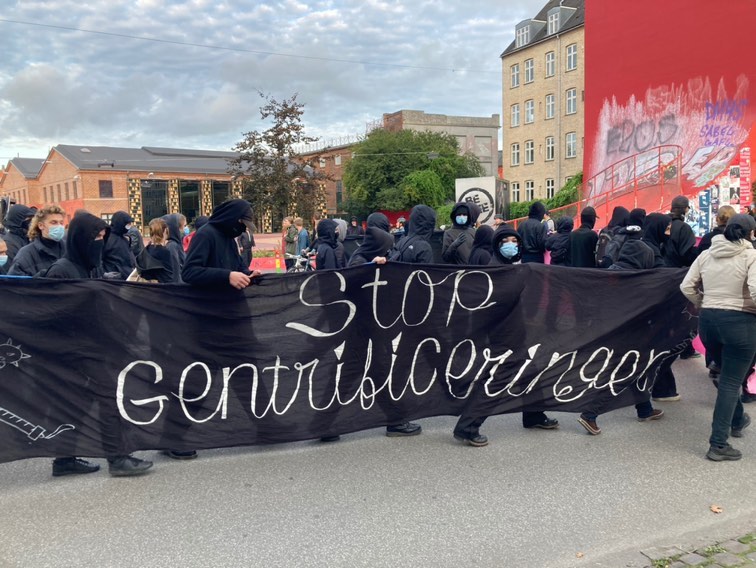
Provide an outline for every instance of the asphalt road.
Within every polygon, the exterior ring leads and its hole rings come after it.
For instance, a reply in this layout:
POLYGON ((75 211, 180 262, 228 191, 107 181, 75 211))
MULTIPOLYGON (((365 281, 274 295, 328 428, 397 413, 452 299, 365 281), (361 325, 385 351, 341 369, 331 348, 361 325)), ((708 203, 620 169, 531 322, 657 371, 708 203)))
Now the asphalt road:
POLYGON ((201 452, 197 461, 177 462, 151 451, 136 454, 156 461, 152 472, 141 478, 112 478, 103 471, 91 475, 51 478, 49 459, 35 459, 0 465, 0 567, 266 567, 528 567, 538 568, 643 566, 639 550, 653 546, 682 545, 743 534, 756 527, 756 426, 733 444, 746 454, 740 462, 714 463, 704 459, 714 394, 701 359, 679 362, 674 365, 683 401, 657 405, 667 412, 663 421, 638 424, 632 407, 599 418, 602 435, 589 437, 571 414, 552 414, 562 422, 560 431, 522 430, 519 415, 494 417, 482 428, 492 441, 487 448, 471 448, 452 440, 453 418, 425 419, 421 436, 406 439, 386 438, 381 429, 345 436, 337 443, 307 442, 261 448, 240 448, 201 452), (710 511, 714 503, 724 509, 720 515, 710 511))

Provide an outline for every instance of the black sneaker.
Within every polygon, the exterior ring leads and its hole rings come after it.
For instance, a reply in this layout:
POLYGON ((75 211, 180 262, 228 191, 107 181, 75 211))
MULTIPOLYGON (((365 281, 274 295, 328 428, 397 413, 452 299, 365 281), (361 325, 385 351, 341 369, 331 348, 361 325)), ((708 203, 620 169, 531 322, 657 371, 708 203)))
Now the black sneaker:
POLYGON ((527 429, 534 429, 534 428, 551 430, 549 429, 555 429, 559 427, 559 423, 557 419, 553 419, 546 417, 543 421, 535 424, 526 425, 522 426, 527 429))
POLYGON ((391 437, 398 437, 419 435, 422 431, 421 425, 415 423, 408 422, 393 426, 388 426, 386 429, 386 436, 391 437))
POLYGON ((336 435, 332 436, 325 436, 320 438, 320 441, 326 443, 336 442, 340 440, 340 435, 336 435))
POLYGON ((455 433, 454 436, 455 439, 474 447, 483 447, 488 445, 488 438, 484 435, 478 434, 471 436, 465 436, 455 433))
POLYGON ((729 444, 722 447, 714 446, 710 446, 710 448, 706 455, 709 460, 716 461, 735 461, 742 458, 742 454, 739 450, 732 448, 729 444))
POLYGON ((739 438, 743 437, 743 430, 751 424, 751 418, 747 413, 743 413, 743 421, 742 425, 738 428, 731 428, 731 435, 734 437, 739 438))
POLYGON ((701 358, 701 354, 695 351, 690 352, 681 354, 679 358, 682 360, 695 359, 701 358))
POLYGON ((198 453, 193 450, 187 451, 165 450, 164 453, 167 456, 173 459, 180 460, 189 460, 194 459, 198 457, 198 453))
POLYGON ((143 460, 129 456, 120 456, 111 460, 109 458, 109 475, 118 477, 123 476, 134 476, 143 474, 153 466, 153 462, 147 460, 143 460))
POLYGON ((741 401, 744 405, 745 404, 756 402, 756 394, 753 394, 745 392, 741 395, 741 401))
POLYGON ((53 461, 52 468, 52 476, 56 477, 74 474, 84 474, 96 472, 100 469, 100 466, 79 458, 73 457, 69 457, 67 458, 58 458, 53 461))

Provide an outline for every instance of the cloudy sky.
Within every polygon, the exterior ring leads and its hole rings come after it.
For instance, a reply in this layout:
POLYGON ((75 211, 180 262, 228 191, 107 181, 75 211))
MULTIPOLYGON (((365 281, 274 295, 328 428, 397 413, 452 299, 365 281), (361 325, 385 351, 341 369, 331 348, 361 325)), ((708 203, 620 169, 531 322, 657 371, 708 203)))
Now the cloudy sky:
POLYGON ((3 0, 0 12, 0 164, 15 156, 43 158, 55 144, 183 147, 228 150, 242 137, 240 133, 268 126, 259 120, 260 90, 282 100, 296 93, 305 106, 304 122, 309 135, 328 138, 364 134, 367 123, 381 118, 383 113, 406 109, 445 114, 485 116, 501 112, 500 54, 514 38, 514 24, 537 13, 546 0, 283 0, 277 1, 223 0, 3 0))

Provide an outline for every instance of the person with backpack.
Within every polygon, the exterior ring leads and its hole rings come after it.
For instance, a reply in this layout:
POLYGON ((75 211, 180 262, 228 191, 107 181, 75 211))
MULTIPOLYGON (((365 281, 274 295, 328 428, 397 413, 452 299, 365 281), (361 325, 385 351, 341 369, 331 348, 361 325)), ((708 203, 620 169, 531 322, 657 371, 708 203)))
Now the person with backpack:
POLYGON ((620 206, 616 206, 613 210, 611 218, 607 226, 599 231, 596 252, 596 266, 603 268, 607 268, 615 262, 616 258, 611 257, 608 253, 607 249, 612 241, 618 234, 621 229, 627 226, 629 217, 629 211, 624 207, 620 206))
POLYGON ((65 217, 65 211, 57 205, 51 205, 38 211, 33 218, 29 227, 28 236, 31 242, 20 249, 16 255, 6 274, 16 276, 33 276, 45 271, 57 260, 62 257, 65 252, 65 229, 64 225, 65 217))
POLYGON ((545 246, 546 250, 550 251, 550 265, 566 265, 569 245, 569 238, 574 226, 574 222, 572 217, 566 215, 558 219, 556 223, 556 232, 548 236, 545 242, 545 246))

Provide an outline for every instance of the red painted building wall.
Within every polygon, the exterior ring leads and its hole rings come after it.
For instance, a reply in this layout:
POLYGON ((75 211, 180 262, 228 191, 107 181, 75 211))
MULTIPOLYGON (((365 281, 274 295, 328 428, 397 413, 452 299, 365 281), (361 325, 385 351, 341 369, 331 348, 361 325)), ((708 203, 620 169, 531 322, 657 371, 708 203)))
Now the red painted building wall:
POLYGON ((756 115, 756 36, 752 31, 756 17, 756 3, 752 0, 729 0, 722 2, 707 0, 636 0, 621 2, 601 0, 586 0, 586 58, 584 172, 586 181, 600 173, 587 187, 591 198, 597 198, 624 178, 635 177, 652 170, 674 154, 674 145, 682 148, 679 173, 683 191, 691 196, 711 185, 729 166, 740 162, 739 149, 754 146, 756 139, 752 131, 756 115), (604 174, 607 167, 626 159, 621 171, 604 174), (648 151, 663 145, 672 145, 667 151, 648 151))

